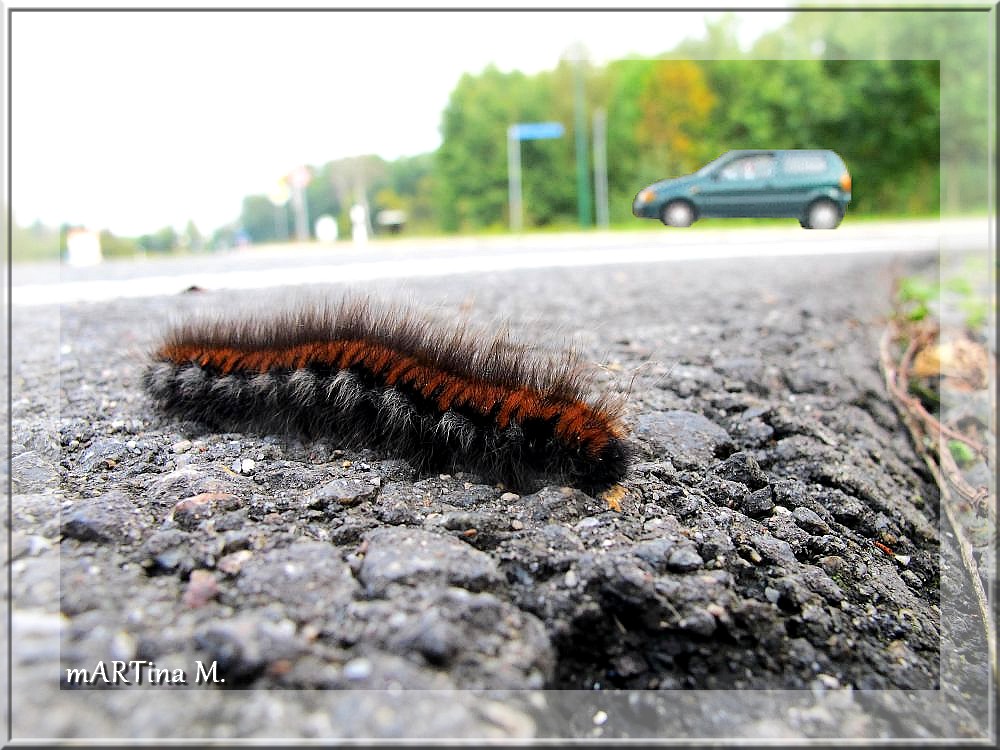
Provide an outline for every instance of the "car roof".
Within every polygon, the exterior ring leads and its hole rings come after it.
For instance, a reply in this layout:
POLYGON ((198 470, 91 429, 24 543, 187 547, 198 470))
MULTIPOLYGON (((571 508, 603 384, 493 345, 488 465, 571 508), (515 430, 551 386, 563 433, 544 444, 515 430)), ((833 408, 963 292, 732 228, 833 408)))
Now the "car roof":
POLYGON ((752 156, 756 154, 836 154, 837 152, 829 148, 736 148, 726 152, 726 155, 739 156, 752 156))
POLYGON ((736 149, 725 152, 726 154, 737 155, 772 154, 776 153, 836 153, 829 149, 820 149, 816 148, 806 149, 782 148, 776 148, 774 149, 736 149))

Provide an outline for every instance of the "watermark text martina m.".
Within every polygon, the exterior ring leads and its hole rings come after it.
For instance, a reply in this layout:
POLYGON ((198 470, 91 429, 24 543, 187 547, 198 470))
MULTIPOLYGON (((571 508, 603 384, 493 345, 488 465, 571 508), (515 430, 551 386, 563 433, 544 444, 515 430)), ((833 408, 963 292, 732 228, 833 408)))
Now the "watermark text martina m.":
POLYGON ((225 678, 217 675, 217 664, 214 660, 207 666, 201 661, 196 660, 194 673, 190 675, 190 670, 178 668, 169 669, 157 667, 153 661, 140 660, 120 661, 98 661, 93 669, 77 668, 65 668, 65 684, 76 687, 103 685, 176 685, 225 683, 225 678))

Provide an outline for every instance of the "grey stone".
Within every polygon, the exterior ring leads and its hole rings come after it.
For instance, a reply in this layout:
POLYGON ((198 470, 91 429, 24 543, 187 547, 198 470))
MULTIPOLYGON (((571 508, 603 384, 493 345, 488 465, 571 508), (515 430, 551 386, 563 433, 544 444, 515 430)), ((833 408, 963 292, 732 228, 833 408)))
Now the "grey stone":
POLYGON ((41 492, 55 487, 58 483, 59 478, 56 464, 37 451, 29 450, 15 455, 12 460, 11 466, 13 490, 16 493, 28 493, 41 492))
POLYGON ((758 490, 767 486, 768 482, 767 476, 760 467, 756 459, 749 453, 743 451, 739 451, 729 456, 720 464, 712 470, 724 479, 744 483, 750 490, 758 490))
POLYGON ((184 499, 175 504, 171 512, 170 518, 181 528, 189 530, 195 528, 203 521, 221 512, 238 508, 241 504, 240 498, 228 493, 202 493, 197 495, 184 499))
POLYGON ((726 430, 700 414, 677 410, 641 414, 636 429, 636 436, 645 440, 658 452, 662 452, 678 468, 704 468, 721 455, 732 449, 732 441, 726 430))
POLYGON ((287 547, 256 554, 241 566, 236 581, 236 588, 245 606, 258 605, 262 607, 272 603, 280 603, 292 617, 300 621, 321 618, 346 607, 360 593, 360 588, 338 549, 328 543, 302 539, 287 547))
POLYGON ((635 547, 635 554, 648 563, 656 570, 665 570, 672 553, 677 545, 672 539, 666 538, 661 538, 643 542, 639 544, 635 547))
POLYGON ((475 592, 499 585, 501 578, 495 562, 490 556, 450 536, 409 528, 383 528, 370 531, 365 536, 367 547, 358 577, 370 595, 384 595, 391 584, 424 585, 435 583, 459 586, 475 592))
POLYGON ((338 506, 353 506, 373 498, 378 490, 377 485, 369 482, 351 478, 333 480, 312 491, 309 495, 308 500, 309 507, 318 508, 325 508, 331 505, 338 506))
POLYGON ((248 613, 236 619, 210 622, 200 628, 194 638, 197 647, 205 651, 209 661, 217 662, 219 675, 228 682, 230 687, 238 687, 239 683, 255 677, 269 664, 279 660, 295 658, 305 647, 296 637, 294 623, 288 620, 274 622, 248 613))
POLYGON ((703 565, 704 561, 693 546, 689 545, 682 545, 672 550, 669 555, 667 565, 669 569, 678 572, 688 572, 697 569, 703 565))
POLYGON ((136 540, 139 534, 137 512, 129 497, 122 492, 114 491, 98 497, 75 502, 71 508, 63 512, 60 527, 64 537, 84 542, 109 543, 128 543, 136 540))
POLYGON ((127 452, 125 441, 115 438, 97 438, 85 449, 81 453, 78 460, 79 468, 88 473, 114 468, 125 456, 127 452))
POLYGON ((792 516, 796 523, 803 529, 811 534, 822 535, 830 532, 830 527, 818 514, 806 507, 802 506, 794 509, 792 516))
POLYGON ((775 564, 783 564, 794 563, 797 561, 793 550, 789 543, 769 535, 756 534, 752 536, 752 542, 765 561, 775 564))
POLYGON ((748 494, 744 497, 741 503, 734 506, 739 510, 748 516, 757 519, 764 518, 770 515, 775 507, 772 497, 772 491, 770 487, 765 487, 748 494))

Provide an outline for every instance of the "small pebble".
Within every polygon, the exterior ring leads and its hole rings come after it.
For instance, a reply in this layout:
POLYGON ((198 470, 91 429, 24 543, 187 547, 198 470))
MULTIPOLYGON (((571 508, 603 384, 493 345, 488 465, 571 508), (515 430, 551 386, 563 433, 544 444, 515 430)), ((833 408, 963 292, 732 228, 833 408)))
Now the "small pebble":
POLYGON ((726 610, 720 605, 714 602, 711 602, 706 607, 706 611, 718 620, 726 616, 726 610))
POLYGON ((219 592, 218 586, 214 575, 211 571, 200 569, 191 572, 189 582, 183 596, 183 602, 187 607, 196 608, 203 606, 216 597, 219 592))
POLYGON ((351 506, 359 504, 374 497, 381 482, 377 478, 374 483, 352 478, 340 478, 331 481, 315 489, 308 495, 307 500, 309 507, 316 508, 325 508, 332 505, 351 506))
POLYGON ((510 492, 505 492, 500 496, 500 500, 504 502, 512 502, 520 499, 520 495, 510 492))
POLYGON ((685 572, 697 569, 704 564, 704 560, 693 547, 684 545, 674 548, 671 552, 667 560, 667 567, 671 570, 677 572, 685 572))
POLYGON ((524 523, 517 519, 512 519, 510 523, 510 528, 514 530, 520 530, 524 528, 524 523))
POLYGON ((238 551, 228 554, 221 558, 217 564, 217 568, 222 572, 231 575, 237 574, 246 562, 253 557, 253 553, 249 550, 238 550, 238 551))
POLYGON ((184 439, 174 443, 171 447, 172 452, 176 454, 180 454, 185 452, 189 450, 192 446, 192 441, 184 439))
POLYGON ((923 582, 921 578, 911 570, 903 570, 900 575, 903 580, 911 587, 919 587, 923 585, 923 582))
POLYGON ((564 576, 564 582, 567 587, 572 588, 576 587, 579 582, 577 574, 571 569, 566 572, 564 576))
POLYGON ((137 650, 137 640, 133 635, 121 629, 113 636, 109 645, 110 654, 112 659, 120 661, 128 661, 134 658, 137 650))
POLYGON ((836 689, 840 687, 840 682, 835 676, 824 673, 817 674, 817 679, 821 682, 824 687, 828 689, 836 689))
POLYGON ((602 710, 598 710, 592 718, 593 724, 596 726, 602 726, 607 722, 608 718, 608 714, 602 710))
POLYGON ((808 508, 800 506, 795 509, 792 513, 793 519, 797 525, 808 533, 816 535, 827 534, 830 532, 830 528, 824 520, 815 512, 808 508))
POLYGON ((373 670, 371 661, 366 658, 360 657, 351 660, 344 665, 343 672, 344 677, 350 680, 361 680, 370 676, 373 670))

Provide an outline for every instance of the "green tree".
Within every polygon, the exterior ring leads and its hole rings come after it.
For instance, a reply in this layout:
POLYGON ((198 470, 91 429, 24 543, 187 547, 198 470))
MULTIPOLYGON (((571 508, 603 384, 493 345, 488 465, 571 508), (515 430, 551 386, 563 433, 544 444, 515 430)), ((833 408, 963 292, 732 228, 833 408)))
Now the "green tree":
POLYGON ((636 128, 636 144, 668 174, 684 174, 693 171, 704 161, 705 145, 699 134, 704 132, 709 114, 716 103, 716 97, 708 87, 701 66, 691 60, 661 60, 655 62, 648 68, 638 96, 639 119, 636 128))
MULTIPOLYGON (((448 231, 505 226, 509 220, 507 132, 511 124, 559 119, 559 107, 554 104, 553 84, 561 74, 530 77, 520 72, 505 73, 490 65, 478 76, 464 74, 451 96, 442 118, 442 144, 437 152, 434 166, 435 204, 443 228, 448 231)), ((526 225, 548 223, 561 211, 560 204, 567 205, 566 195, 573 196, 573 182, 566 188, 564 175, 573 176, 566 163, 567 137, 560 139, 521 142, 523 196, 526 225)))
POLYGON ((193 220, 188 220, 184 231, 180 238, 181 245, 186 248, 197 251, 202 249, 204 245, 204 238, 193 220))
POLYGON ((115 257, 133 257, 140 249, 139 244, 135 239, 117 236, 108 230, 102 230, 99 235, 100 240, 102 257, 108 258, 115 257))
POLYGON ((243 199, 242 207, 238 222, 239 225, 253 243, 263 243, 284 240, 288 238, 280 236, 282 224, 281 218, 278 212, 287 210, 286 207, 276 207, 266 195, 248 195, 243 199))
POLYGON ((167 226, 151 234, 142 235, 137 241, 138 247, 145 251, 156 252, 168 252, 174 250, 178 245, 178 236, 176 230, 171 226, 167 226))
POLYGON ((917 9, 874 13, 862 11, 794 13, 785 27, 759 40, 754 53, 767 54, 824 56, 829 62, 859 58, 876 66, 866 83, 855 82, 861 93, 853 94, 855 110, 871 127, 894 129, 890 146, 912 154, 915 147, 924 148, 924 157, 908 178, 914 187, 909 197, 903 196, 904 203, 926 203, 933 198, 915 198, 923 185, 937 190, 938 170, 932 161, 938 157, 937 148, 930 145, 936 139, 930 119, 939 117, 941 158, 948 167, 943 173, 945 207, 948 211, 985 205, 987 197, 988 115, 991 33, 988 14, 971 10, 917 9), (899 132, 909 127, 908 120, 916 116, 919 133, 899 132), (924 59, 912 61, 920 70, 914 73, 909 66, 914 55, 924 59), (932 64, 940 59, 937 81, 932 64), (883 86, 877 79, 883 74, 890 76, 883 86), (907 105, 907 97, 913 97, 914 112, 907 105), (931 99, 938 97, 936 107, 931 99))
MULTIPOLYGON (((35 221, 29 227, 22 226, 15 220, 11 228, 11 257, 14 262, 50 260, 58 260, 65 244, 61 244, 61 234, 59 229, 47 226, 40 221, 35 221)), ((6 223, 6 212, 4 212, 4 223, 6 223)))

